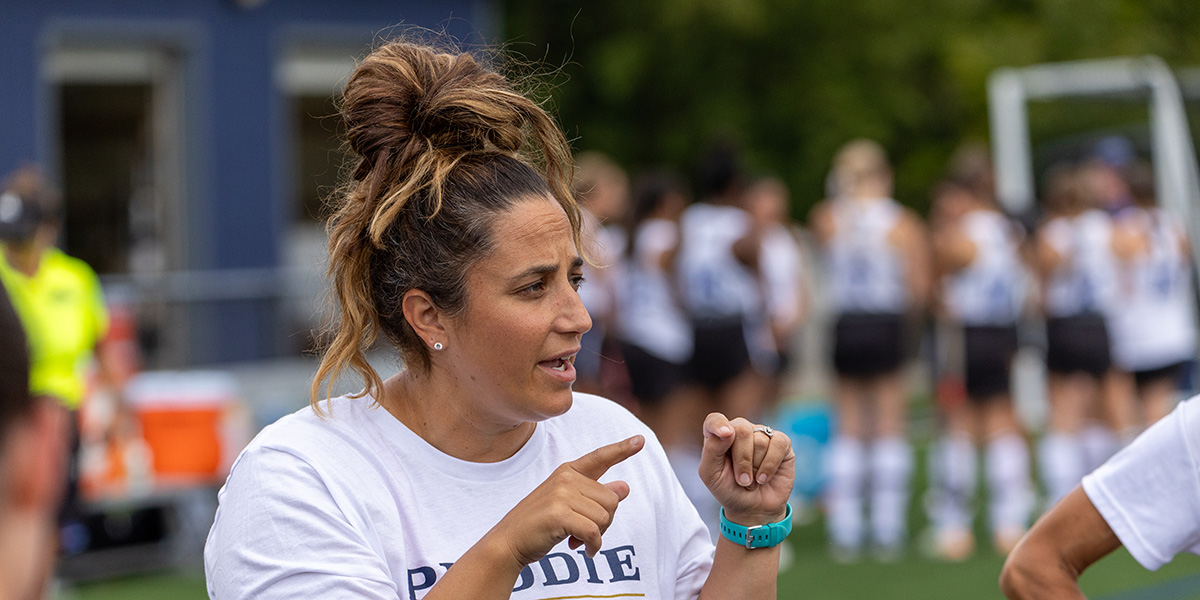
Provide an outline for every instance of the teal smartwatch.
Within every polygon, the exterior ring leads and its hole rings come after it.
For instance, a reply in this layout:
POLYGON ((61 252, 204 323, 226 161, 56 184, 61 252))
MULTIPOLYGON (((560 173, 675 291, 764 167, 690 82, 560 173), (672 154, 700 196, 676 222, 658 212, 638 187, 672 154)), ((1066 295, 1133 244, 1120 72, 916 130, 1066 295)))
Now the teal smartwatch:
POLYGON ((739 545, 743 545, 748 549, 773 547, 781 543, 790 533, 792 529, 792 508, 789 502, 784 518, 777 522, 758 526, 746 527, 729 521, 726 517, 724 507, 720 512, 720 524, 721 534, 727 539, 739 545))

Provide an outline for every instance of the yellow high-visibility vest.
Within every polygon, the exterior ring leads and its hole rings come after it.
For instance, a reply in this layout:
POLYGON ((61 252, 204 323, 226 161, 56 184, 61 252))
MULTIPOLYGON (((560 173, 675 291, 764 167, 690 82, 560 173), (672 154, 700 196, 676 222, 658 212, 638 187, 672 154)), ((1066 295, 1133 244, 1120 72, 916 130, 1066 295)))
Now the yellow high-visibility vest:
POLYGON ((33 394, 54 396, 70 409, 78 409, 86 390, 86 379, 96 344, 107 333, 108 317, 99 281, 94 271, 84 262, 53 248, 43 253, 36 274, 29 277, 13 268, 0 252, 0 277, 25 328, 30 347, 31 359, 30 387, 33 394))

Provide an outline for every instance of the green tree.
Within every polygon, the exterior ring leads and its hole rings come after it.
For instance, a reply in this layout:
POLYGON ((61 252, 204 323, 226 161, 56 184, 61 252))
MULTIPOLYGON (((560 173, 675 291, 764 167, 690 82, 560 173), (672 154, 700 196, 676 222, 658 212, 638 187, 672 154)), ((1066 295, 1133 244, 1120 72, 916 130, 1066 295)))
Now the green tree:
MULTIPOLYGON (((928 191, 958 143, 987 138, 986 78, 994 68, 1045 62, 1153 53, 1180 67, 1200 64, 1200 4, 1187 0, 612 0, 599 2, 510 0, 503 6, 504 32, 511 53, 557 68, 550 94, 553 108, 578 149, 604 151, 634 170, 667 164, 688 173, 701 147, 719 135, 739 140, 755 170, 781 175, 792 188, 794 214, 803 215, 820 198, 832 154, 846 140, 863 135, 880 141, 889 151, 897 168, 897 198, 922 211, 928 206, 928 191)), ((1035 136, 1089 126, 1083 121, 1105 117, 1061 107, 1036 113, 1035 136)), ((1129 119, 1128 110, 1107 118, 1129 119)))

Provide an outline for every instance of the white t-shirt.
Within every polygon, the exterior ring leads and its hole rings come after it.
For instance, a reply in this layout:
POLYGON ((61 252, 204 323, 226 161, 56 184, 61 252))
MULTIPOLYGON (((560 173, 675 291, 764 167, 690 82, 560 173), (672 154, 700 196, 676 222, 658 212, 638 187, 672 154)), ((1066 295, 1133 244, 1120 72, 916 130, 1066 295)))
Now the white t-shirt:
POLYGON ((768 317, 775 322, 791 322, 797 319, 803 308, 803 253, 799 242, 787 225, 779 224, 765 232, 762 239, 759 261, 759 271, 763 286, 768 317))
POLYGON ((1112 252, 1112 225, 1110 217, 1101 210, 1091 209, 1073 217, 1055 217, 1042 227, 1042 234, 1051 247, 1063 258, 1063 264, 1049 275, 1045 285, 1047 315, 1051 317, 1068 317, 1083 314, 1099 314, 1107 316, 1113 312, 1117 298, 1117 279, 1115 259, 1112 252))
POLYGON ((903 213, 898 203, 889 198, 839 199, 833 203, 834 234, 825 247, 825 265, 827 286, 836 313, 860 313, 899 314, 906 311, 911 301, 907 281, 906 269, 902 255, 889 239, 892 231, 900 221, 903 213))
POLYGON ((685 306, 693 318, 704 319, 742 316, 762 310, 762 299, 756 274, 737 259, 733 252, 734 244, 748 233, 751 227, 750 214, 738 207, 699 202, 687 207, 681 218, 681 244, 677 260, 682 294, 685 306))
POLYGON ((1151 370, 1187 360, 1195 355, 1196 341, 1190 263, 1182 249, 1183 229, 1164 211, 1157 209, 1130 208, 1119 214, 1122 224, 1136 229, 1148 237, 1149 243, 1147 251, 1121 264, 1121 291, 1125 301, 1111 320, 1111 330, 1114 362, 1126 371, 1151 370))
POLYGON ((970 264, 945 278, 944 283, 946 305, 958 321, 968 326, 998 326, 1011 325, 1018 320, 1026 297, 1027 277, 1019 255, 1019 235, 1015 225, 1001 213, 990 210, 975 210, 965 215, 961 224, 962 231, 976 247, 975 257, 970 264))
POLYGON ((661 255, 677 247, 679 235, 677 223, 664 219, 647 219, 638 228, 634 238, 633 256, 624 259, 615 274, 618 303, 618 333, 622 340, 635 345, 664 360, 683 365, 690 359, 693 348, 692 326, 686 314, 679 304, 668 273, 661 266, 661 255))
POLYGON ((627 411, 604 398, 575 393, 573 407, 563 415, 539 423, 529 441, 513 457, 497 463, 469 463, 441 453, 368 398, 336 398, 329 403, 330 416, 322 421, 307 407, 264 429, 240 455, 219 495, 219 508, 204 551, 209 596, 218 600, 291 598, 420 599, 447 569, 556 468, 599 447, 640 433, 648 440, 642 452, 611 468, 600 481, 625 480, 632 492, 620 505, 597 556, 589 559, 582 550, 570 550, 565 540, 538 562, 529 565, 519 577, 512 598, 644 596, 648 598, 696 598, 711 567, 713 548, 709 533, 684 494, 652 432, 627 411))
POLYGON ((1131 444, 1083 479, 1083 488, 1089 499, 1134 558, 1147 569, 1156 570, 1182 551, 1200 555, 1200 400, 1194 398, 1180 404, 1173 412, 1152 426, 1131 444))

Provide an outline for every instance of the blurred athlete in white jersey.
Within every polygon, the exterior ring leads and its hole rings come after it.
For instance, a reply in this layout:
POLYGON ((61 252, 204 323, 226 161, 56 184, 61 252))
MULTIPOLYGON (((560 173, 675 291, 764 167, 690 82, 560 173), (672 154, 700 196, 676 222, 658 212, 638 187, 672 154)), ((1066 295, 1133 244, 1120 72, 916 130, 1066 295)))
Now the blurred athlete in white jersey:
POLYGON ((593 321, 593 328, 583 335, 581 351, 578 355, 575 364, 578 375, 575 389, 587 393, 612 395, 612 390, 604 389, 601 374, 604 357, 604 346, 613 318, 614 304, 613 267, 626 244, 622 222, 628 209, 628 180, 623 170, 608 157, 597 152, 583 152, 576 159, 576 170, 572 186, 582 210, 584 244, 591 261, 585 261, 584 276, 589 285, 580 288, 580 295, 593 321))
POLYGON ((764 410, 768 414, 780 400, 785 377, 795 362, 793 354, 797 335, 804 320, 807 302, 804 281, 804 258, 797 231, 788 213, 788 190, 782 181, 772 176, 758 180, 748 187, 744 200, 745 206, 762 228, 758 276, 763 296, 766 319, 759 331, 758 341, 752 349, 752 362, 765 381, 764 410))
MULTIPOLYGON (((1000 212, 993 199, 989 176, 984 186, 956 168, 951 179, 940 184, 934 199, 941 217, 933 229, 935 256, 941 279, 941 316, 962 333, 966 403, 943 406, 948 432, 936 447, 933 463, 935 492, 931 509, 937 553, 943 558, 956 561, 967 557, 973 548, 972 508, 977 468, 976 446, 982 446, 989 499, 988 515, 995 548, 1002 553, 1008 553, 1026 529, 1033 503, 1028 447, 1013 408, 1010 392, 1011 362, 1018 345, 1017 324, 1027 301, 1028 276, 1019 251, 1023 234, 1018 225, 1000 212)), ((990 173, 987 156, 982 154, 983 168, 990 173)))
POLYGON ((705 516, 715 515, 718 510, 697 474, 700 457, 700 437, 692 435, 704 419, 706 406, 690 380, 688 369, 693 349, 692 323, 681 305, 675 280, 675 260, 679 246, 679 218, 687 203, 687 194, 681 182, 671 173, 657 172, 640 177, 633 186, 631 215, 628 224, 628 242, 614 275, 617 304, 615 327, 634 398, 638 401, 638 414, 658 436, 688 497, 705 516))
POLYGON ((1155 204, 1153 173, 1148 164, 1140 163, 1130 170, 1130 182, 1135 204, 1116 213, 1116 221, 1134 237, 1132 254, 1120 264, 1121 291, 1125 300, 1123 308, 1112 320, 1113 360, 1122 373, 1121 382, 1126 388, 1125 396, 1138 399, 1128 413, 1115 415, 1117 431, 1132 432, 1155 422, 1170 412, 1176 402, 1185 365, 1196 356, 1195 314, 1190 271, 1189 244, 1183 227, 1173 216, 1155 204))
POLYGON ((1101 383, 1111 367, 1110 336, 1107 322, 1118 302, 1116 263, 1118 256, 1127 253, 1125 236, 1115 235, 1111 217, 1091 204, 1081 188, 1080 174, 1075 167, 1059 166, 1047 173, 1044 200, 1049 219, 1039 227, 1037 239, 1037 261, 1042 283, 1046 321, 1050 411, 1048 430, 1039 447, 1039 461, 1049 503, 1057 501, 1074 487, 1091 466, 1082 437, 1085 419, 1098 411, 1101 383))
POLYGON ((907 537, 905 518, 913 459, 906 432, 906 390, 901 374, 904 349, 905 313, 922 309, 928 294, 930 275, 928 246, 925 231, 916 215, 892 199, 892 173, 882 149, 873 141, 857 140, 845 145, 834 160, 834 182, 839 196, 816 206, 811 217, 812 227, 824 250, 827 286, 837 318, 833 342, 836 389, 837 431, 831 448, 828 492, 829 526, 836 556, 854 558, 863 544, 863 497, 866 490, 871 492, 871 540, 880 558, 897 557, 907 537))
POLYGON ((751 339, 763 316, 763 300, 756 276, 762 233, 759 225, 742 206, 744 181, 736 151, 731 147, 718 145, 711 148, 702 165, 703 198, 686 209, 681 217, 681 242, 677 266, 682 299, 693 323, 694 348, 690 369, 692 378, 707 392, 712 406, 747 415, 760 415, 762 403, 762 382, 751 369, 751 339))

